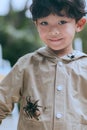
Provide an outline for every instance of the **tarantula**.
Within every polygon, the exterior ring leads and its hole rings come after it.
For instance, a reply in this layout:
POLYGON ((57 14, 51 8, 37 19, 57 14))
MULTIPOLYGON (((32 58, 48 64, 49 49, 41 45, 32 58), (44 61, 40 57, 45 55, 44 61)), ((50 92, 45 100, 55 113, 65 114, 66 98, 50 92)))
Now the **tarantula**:
POLYGON ((39 111, 38 107, 42 107, 43 106, 39 106, 38 103, 39 100, 33 101, 35 100, 31 100, 31 96, 27 96, 26 98, 26 102, 27 102, 26 106, 23 107, 23 109, 26 113, 29 118, 35 118, 36 120, 40 120, 38 118, 40 114, 40 109, 39 111))

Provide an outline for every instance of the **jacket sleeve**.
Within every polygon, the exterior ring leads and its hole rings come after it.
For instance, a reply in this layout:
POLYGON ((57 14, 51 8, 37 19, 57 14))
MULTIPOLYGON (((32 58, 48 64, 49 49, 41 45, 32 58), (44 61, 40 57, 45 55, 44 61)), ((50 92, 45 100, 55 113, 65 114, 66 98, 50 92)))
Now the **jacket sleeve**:
POLYGON ((22 92, 23 82, 23 72, 20 68, 21 65, 18 63, 16 63, 10 72, 0 83, 0 123, 2 122, 2 118, 3 120, 8 114, 9 116, 9 113, 13 110, 14 104, 15 102, 16 104, 19 100, 22 92))

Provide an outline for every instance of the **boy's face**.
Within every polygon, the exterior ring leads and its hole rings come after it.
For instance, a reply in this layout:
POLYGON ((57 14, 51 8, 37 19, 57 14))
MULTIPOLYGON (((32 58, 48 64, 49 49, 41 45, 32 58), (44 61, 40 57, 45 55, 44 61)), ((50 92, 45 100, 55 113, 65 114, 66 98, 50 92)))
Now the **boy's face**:
POLYGON ((74 38, 75 32, 79 32, 80 30, 78 23, 76 23, 75 19, 69 18, 64 16, 64 17, 59 16, 51 14, 49 16, 42 18, 38 19, 36 22, 36 24, 40 37, 45 44, 53 50, 60 56, 63 56, 64 55, 72 52, 72 43, 74 38))

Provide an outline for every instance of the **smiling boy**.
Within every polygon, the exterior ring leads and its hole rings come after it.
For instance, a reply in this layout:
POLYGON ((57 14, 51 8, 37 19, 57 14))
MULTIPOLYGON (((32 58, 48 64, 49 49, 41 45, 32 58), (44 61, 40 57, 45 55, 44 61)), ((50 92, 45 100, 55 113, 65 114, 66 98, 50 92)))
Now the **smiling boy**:
POLYGON ((68 53, 72 53, 73 49, 72 47, 72 43, 74 38, 75 32, 77 32, 81 31, 86 21, 84 18, 80 19, 82 20, 76 23, 75 19, 66 17, 67 16, 60 17, 62 16, 58 16, 55 14, 56 15, 52 14, 49 14, 51 15, 44 17, 46 18, 38 18, 40 19, 36 20, 36 24, 39 34, 41 38, 47 46, 53 50, 54 51, 56 51, 56 53, 58 56, 62 56, 68 54, 68 53), (82 23, 82 24, 79 23, 83 22, 82 23))
POLYGON ((0 84, 0 121, 6 117, 13 109, 13 104, 20 101, 20 115, 18 125, 18 130, 87 130, 87 54, 74 50, 72 46, 75 34, 81 31, 86 23, 86 19, 84 16, 86 15, 85 6, 85 0, 34 0, 30 8, 32 15, 33 20, 36 26, 41 39, 46 45, 45 47, 41 48, 30 54, 28 54, 19 59, 11 71, 4 79, 0 84))

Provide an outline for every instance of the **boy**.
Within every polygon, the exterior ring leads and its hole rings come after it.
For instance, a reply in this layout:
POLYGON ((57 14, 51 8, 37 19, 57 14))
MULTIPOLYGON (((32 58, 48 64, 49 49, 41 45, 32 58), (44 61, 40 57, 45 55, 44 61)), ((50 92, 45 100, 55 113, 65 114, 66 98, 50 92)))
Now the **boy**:
POLYGON ((40 36, 42 40, 47 46, 36 51, 34 53, 28 54, 19 59, 17 63, 14 66, 12 70, 4 79, 0 84, 0 121, 6 117, 10 113, 13 108, 13 104, 20 101, 20 114, 18 126, 18 130, 87 130, 87 55, 78 51, 73 50, 72 45, 73 40, 76 32, 80 32, 83 28, 86 22, 86 18, 82 17, 86 15, 85 6, 85 0, 34 0, 30 8, 32 15, 34 21, 40 36))

